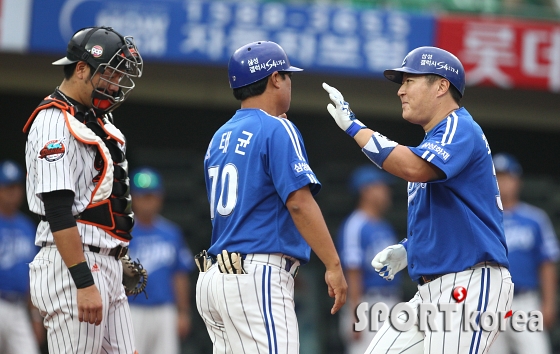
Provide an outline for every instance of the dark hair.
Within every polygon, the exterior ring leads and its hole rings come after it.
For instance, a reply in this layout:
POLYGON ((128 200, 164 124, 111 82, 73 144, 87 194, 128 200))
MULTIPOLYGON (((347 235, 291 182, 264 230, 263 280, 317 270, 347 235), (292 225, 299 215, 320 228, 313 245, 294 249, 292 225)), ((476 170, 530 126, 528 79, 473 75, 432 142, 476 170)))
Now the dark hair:
MULTIPOLYGON (((263 94, 266 89, 268 81, 270 75, 251 84, 237 88, 233 89, 233 95, 237 100, 242 101, 248 98, 256 96, 263 94)), ((278 71, 283 80, 287 74, 290 78, 292 76, 292 72, 278 71)))
MULTIPOLYGON (((461 99, 461 96, 457 88, 450 82, 449 89, 449 91, 455 103, 459 104, 461 99)), ((443 78, 446 79, 443 77, 438 75, 432 74, 428 74, 426 75, 425 75, 427 80, 429 84, 433 84, 436 80, 443 78)))
MULTIPOLYGON (((63 70, 65 79, 68 80, 72 77, 74 73, 78 62, 74 62, 76 63, 68 64, 63 66, 63 70)), ((87 64, 90 68, 90 77, 92 76, 95 70, 92 65, 88 64, 87 64)))

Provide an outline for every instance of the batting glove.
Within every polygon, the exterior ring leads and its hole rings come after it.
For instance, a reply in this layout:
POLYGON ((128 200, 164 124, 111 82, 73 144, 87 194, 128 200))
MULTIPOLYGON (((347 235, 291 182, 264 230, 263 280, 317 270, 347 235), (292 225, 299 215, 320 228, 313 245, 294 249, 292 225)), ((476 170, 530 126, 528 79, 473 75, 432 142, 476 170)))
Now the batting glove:
POLYGON ((327 105, 327 109, 339 127, 352 137, 353 137, 362 129, 367 127, 357 119, 351 110, 348 103, 344 101, 342 94, 335 88, 325 83, 321 84, 327 93, 328 93, 331 100, 334 104, 330 103, 327 105))
POLYGON ((407 252, 405 248, 402 244, 396 244, 398 245, 393 245, 386 248, 377 254, 373 259, 371 263, 374 268, 379 274, 380 276, 389 281, 393 280, 396 273, 407 267, 407 252))

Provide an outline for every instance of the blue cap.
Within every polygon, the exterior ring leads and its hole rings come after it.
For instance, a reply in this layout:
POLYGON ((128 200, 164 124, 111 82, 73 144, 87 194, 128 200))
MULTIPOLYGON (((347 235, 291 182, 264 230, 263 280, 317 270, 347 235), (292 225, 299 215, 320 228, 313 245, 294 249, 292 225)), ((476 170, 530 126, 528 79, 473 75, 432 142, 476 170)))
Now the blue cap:
POLYGON ((462 98, 465 90, 465 72, 462 64, 456 56, 449 52, 440 48, 428 46, 424 46, 415 49, 409 52, 402 62, 401 67, 384 71, 384 76, 388 79, 402 85, 403 73, 420 74, 432 74, 440 76, 448 80, 459 92, 462 98))
POLYGON ((376 167, 372 165, 364 165, 354 170, 350 178, 349 184, 350 190, 354 193, 358 194, 362 188, 368 185, 375 184, 390 184, 394 181, 391 175, 376 167))
POLYGON ((24 178, 23 172, 20 166, 16 162, 9 160, 5 160, 0 163, 0 186, 4 186, 23 182, 23 176, 24 178))
POLYGON ((520 164, 516 158, 512 155, 508 153, 500 153, 493 156, 493 161, 496 173, 507 173, 520 177, 522 174, 522 168, 520 164))
POLYGON ((237 49, 231 57, 228 63, 228 72, 230 87, 234 89, 248 85, 258 81, 270 75, 276 71, 287 71, 289 72, 302 71, 302 69, 291 65, 286 53, 281 46, 274 42, 270 41, 260 41, 247 44, 237 49))
POLYGON ((160 174, 154 169, 150 167, 144 167, 137 169, 131 174, 130 183, 131 193, 138 194, 160 194, 164 191, 162 179, 160 174))

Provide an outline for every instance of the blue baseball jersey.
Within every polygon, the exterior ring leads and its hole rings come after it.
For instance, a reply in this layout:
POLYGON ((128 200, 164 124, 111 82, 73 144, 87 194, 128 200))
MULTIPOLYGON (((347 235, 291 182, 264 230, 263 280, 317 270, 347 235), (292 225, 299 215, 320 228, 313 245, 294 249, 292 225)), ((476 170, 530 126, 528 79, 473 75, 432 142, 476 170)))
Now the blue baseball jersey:
POLYGON ((489 144, 481 129, 464 107, 452 113, 427 133, 422 143, 417 147, 409 147, 413 153, 436 166, 445 173, 446 178, 428 183, 408 182, 408 270, 412 279, 417 280, 420 276, 459 272, 484 261, 495 262, 508 268, 507 249, 503 228, 503 212, 489 144))
POLYGON ((385 248, 396 243, 397 239, 394 231, 390 224, 383 220, 375 220, 369 217, 364 212, 357 210, 345 219, 339 230, 337 243, 342 265, 344 269, 349 269, 362 270, 363 292, 377 288, 393 288, 396 292, 400 287, 400 274, 397 274, 393 280, 389 282, 382 278, 374 269, 371 264, 371 260, 381 251, 385 248))
POLYGON ((19 213, 12 217, 8 217, 0 214, 0 280, 0 290, 5 291, 19 293, 23 295, 27 295, 29 291, 29 264, 40 249, 34 245, 35 239, 36 227, 27 216, 19 213))
POLYGON ((176 273, 186 273, 194 270, 194 260, 190 250, 184 241, 182 233, 178 225, 159 215, 151 225, 145 225, 136 220, 132 233, 134 240, 129 246, 129 256, 134 260, 138 258, 148 272, 149 280, 146 289, 149 299, 142 295, 129 298, 130 305, 138 305, 151 306, 171 303, 175 302, 173 283, 173 278, 176 273))
POLYGON ((504 228, 508 249, 508 257, 510 265, 510 271, 516 290, 538 290, 540 281, 539 268, 543 262, 556 262, 559 258, 559 250, 557 237, 548 216, 543 210, 525 203, 519 203, 512 209, 504 210, 504 228))
POLYGON ((320 184, 308 163, 308 159, 301 134, 291 121, 272 116, 259 109, 241 109, 215 133, 208 148, 204 163, 206 185, 213 228, 211 246, 208 251, 213 256, 225 250, 244 254, 257 253, 281 253, 294 257, 304 263, 309 260, 310 248, 297 229, 285 204, 290 193, 308 185, 314 196, 320 189, 320 184))

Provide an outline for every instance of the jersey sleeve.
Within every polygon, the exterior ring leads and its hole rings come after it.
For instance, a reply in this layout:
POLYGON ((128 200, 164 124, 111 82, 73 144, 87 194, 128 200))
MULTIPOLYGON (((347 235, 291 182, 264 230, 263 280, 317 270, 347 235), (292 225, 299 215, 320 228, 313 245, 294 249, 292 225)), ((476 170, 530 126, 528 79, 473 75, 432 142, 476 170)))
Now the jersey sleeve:
POLYGON ((265 164, 268 166, 268 170, 277 191, 285 204, 290 193, 308 185, 313 195, 319 192, 321 185, 308 163, 308 160, 302 137, 296 127, 287 119, 275 118, 279 124, 274 124, 275 128, 268 142, 266 154, 267 156, 265 164))
POLYGON ((451 114, 444 122, 435 127, 433 134, 428 134, 423 142, 418 147, 408 147, 412 152, 421 158, 431 163, 440 169, 445 173, 446 178, 435 182, 441 182, 452 178, 459 174, 467 164, 472 154, 474 146, 475 135, 471 125, 465 120, 460 120, 457 115, 451 114))
POLYGON ((66 125, 63 112, 56 108, 42 110, 34 121, 36 136, 35 144, 36 150, 34 163, 36 164, 36 194, 40 197, 41 193, 46 193, 58 190, 70 190, 76 194, 73 175, 74 173, 70 166, 71 159, 76 158, 79 152, 75 151, 77 144, 66 125))
POLYGON ((349 217, 340 229, 339 236, 340 247, 339 252, 341 259, 342 266, 346 269, 360 269, 363 261, 364 254, 362 246, 362 238, 363 222, 357 218, 349 217))
POLYGON ((541 240, 539 250, 539 255, 541 262, 556 262, 560 257, 560 252, 557 237, 551 222, 548 216, 544 211, 541 211, 540 216, 537 220, 539 227, 540 234, 541 240))

